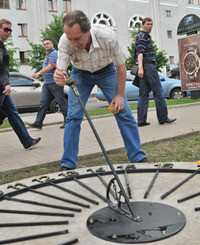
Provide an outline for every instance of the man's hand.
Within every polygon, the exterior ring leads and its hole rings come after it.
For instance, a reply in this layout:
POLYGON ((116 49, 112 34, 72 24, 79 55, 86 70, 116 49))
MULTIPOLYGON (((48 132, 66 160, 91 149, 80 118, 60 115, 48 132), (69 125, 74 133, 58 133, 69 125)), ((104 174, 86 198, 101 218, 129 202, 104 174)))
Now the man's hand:
POLYGON ((144 73, 143 67, 142 67, 138 69, 138 75, 141 79, 142 77, 143 79, 144 73))
POLYGON ((31 76, 35 79, 38 79, 40 75, 38 74, 40 73, 36 73, 31 76))
POLYGON ((120 96, 121 95, 116 95, 110 104, 114 104, 114 106, 113 113, 117 114, 119 111, 123 110, 124 104, 124 97, 120 96))
POLYGON ((57 85, 62 86, 66 85, 66 81, 68 78, 67 72, 65 71, 60 71, 56 70, 54 73, 54 79, 57 85))
POLYGON ((11 85, 10 84, 5 86, 5 90, 3 92, 6 96, 10 95, 11 91, 11 85))

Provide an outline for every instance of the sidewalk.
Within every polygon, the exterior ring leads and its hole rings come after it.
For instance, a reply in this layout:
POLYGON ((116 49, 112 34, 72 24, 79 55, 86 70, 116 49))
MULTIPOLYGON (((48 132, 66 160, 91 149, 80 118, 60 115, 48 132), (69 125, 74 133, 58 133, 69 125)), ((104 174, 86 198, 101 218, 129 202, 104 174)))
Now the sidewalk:
MULTIPOLYGON (((63 122, 62 116, 59 112, 55 114, 48 114, 45 119, 43 130, 33 129, 28 127, 29 132, 33 138, 40 137, 42 138, 41 142, 32 150, 24 150, 14 132, 10 129, 0 130, 0 172, 17 169, 60 160, 63 152, 63 134, 64 130, 59 128, 63 122)), ((200 103, 195 103, 191 104, 168 107, 169 111, 169 118, 177 118, 176 122, 171 124, 159 125, 157 121, 156 113, 155 109, 149 109, 148 116, 148 122, 152 122, 150 126, 139 128, 141 140, 141 144, 145 143, 169 138, 190 133, 194 131, 200 131, 200 103)), ((101 139, 104 146, 107 151, 124 147, 120 133, 113 115, 108 115, 108 116, 92 118, 92 121, 101 139)), ((83 120, 80 138, 79 151, 79 156, 101 152, 99 145, 91 129, 87 120, 83 120)), ((35 116, 25 116, 21 115, 24 122, 30 123, 34 122, 35 116)), ((137 118, 136 111, 132 113, 136 119, 137 118)))
MULTIPOLYGON (((48 195, 42 195, 30 191, 20 192, 15 192, 17 198, 31 201, 31 203, 6 200, 0 200, 1 210, 6 212, 0 213, 0 218, 2 224, 21 222, 55 221, 66 220, 66 217, 44 217, 40 214, 36 215, 25 215, 18 213, 18 210, 23 211, 55 212, 55 208, 51 208, 42 205, 42 203, 74 208, 74 204, 51 198, 48 194, 52 194, 62 198, 80 202, 85 204, 89 204, 90 209, 81 207, 81 213, 75 213, 74 217, 67 217, 68 224, 50 226, 46 225, 40 226, 12 227, 5 227, 0 230, 0 240, 4 239, 7 240, 14 238, 23 237, 46 233, 62 231, 66 228, 69 233, 58 236, 46 237, 35 240, 33 239, 28 242, 29 245, 33 245, 38 244, 42 245, 69 244, 67 242, 77 237, 79 245, 114 245, 117 243, 100 239, 92 235, 87 229, 86 222, 91 215, 107 206, 104 201, 72 180, 67 182, 64 178, 63 182, 58 182, 58 186, 72 190, 76 193, 81 194, 93 200, 98 201, 99 205, 95 205, 65 191, 52 185, 42 186, 37 188, 48 195), (7 210, 17 212, 11 214, 7 210), (34 200, 38 205, 32 205, 34 200)), ((130 201, 134 204, 136 201, 143 204, 148 201, 156 207, 157 203, 169 205, 181 211, 186 218, 186 225, 184 229, 169 238, 154 242, 149 242, 144 244, 167 245, 177 245, 188 244, 199 245, 200 236, 198 231, 200 215, 199 212, 194 212, 194 208, 199 206, 199 198, 194 198, 188 202, 178 203, 177 200, 186 196, 189 194, 199 192, 199 175, 193 178, 165 199, 161 200, 161 195, 184 179, 188 178, 188 174, 193 172, 184 173, 177 171, 160 173, 151 192, 148 200, 142 198, 154 176, 153 172, 146 171, 129 174, 129 184, 133 197, 130 201)), ((29 150, 24 150, 15 134, 12 130, 0 130, 0 172, 3 171, 17 169, 54 161, 58 161, 61 157, 63 152, 63 144, 62 140, 64 130, 59 128, 62 123, 62 115, 58 113, 47 115, 45 122, 45 126, 40 130, 29 128, 30 136, 42 138, 41 142, 35 149, 29 150)), ((178 118, 174 124, 158 125, 155 109, 150 109, 148 113, 148 120, 152 125, 139 128, 142 144, 186 134, 200 130, 200 103, 196 103, 191 105, 169 107, 169 118, 178 118)), ((123 147, 121 136, 113 115, 91 118, 106 150, 117 149, 123 147)), ((83 120, 80 139, 79 156, 101 152, 101 150, 87 120, 83 120)), ((105 197, 106 189, 97 176, 95 177, 81 178, 81 181, 105 197)), ((178 162, 173 162, 173 169, 180 169, 197 170, 196 162, 186 162, 182 163, 178 162)), ((135 163, 136 169, 151 169, 155 168, 154 163, 135 163)), ((30 186, 38 184, 32 182, 33 178, 29 178, 19 181, 23 184, 30 186)), ((14 190, 8 188, 8 184, 4 184, 0 189, 4 194, 8 194, 14 190)), ((53 179, 58 180, 63 178, 58 172, 47 175, 53 179)), ((163 215, 164 227, 172 226, 171 220, 166 219, 166 214, 163 215)), ((26 122, 33 122, 36 116, 24 116, 21 118, 26 122)), ((84 175, 88 174, 87 168, 76 169, 80 175, 84 175)), ((106 175, 102 177, 108 184, 113 175, 106 175)), ((119 175, 122 185, 125 186, 125 179, 123 174, 119 175)), ((109 166, 105 163, 103 167, 105 171, 109 171, 109 166)), ((160 228, 159 219, 152 223, 160 228)), ((141 227, 145 225, 146 218, 141 226, 138 224, 138 230, 141 231, 141 227)), ((96 166, 91 168, 95 172, 99 166, 96 166)), ((21 245, 26 245, 27 241, 18 243, 21 245)), ((66 213, 66 211, 56 210, 58 212, 66 213)), ((132 112, 136 118, 136 111, 132 112)), ((14 181, 11 185, 17 184, 14 181)), ((126 167, 127 163, 122 164, 126 167)))

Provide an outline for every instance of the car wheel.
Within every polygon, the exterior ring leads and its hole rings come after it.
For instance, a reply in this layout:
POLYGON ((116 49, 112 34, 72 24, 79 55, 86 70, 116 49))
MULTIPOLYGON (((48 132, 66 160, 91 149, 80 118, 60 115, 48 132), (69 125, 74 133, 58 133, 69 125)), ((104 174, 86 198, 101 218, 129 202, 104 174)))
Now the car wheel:
POLYGON ((60 111, 60 109, 57 101, 55 100, 57 99, 53 99, 51 102, 50 106, 49 107, 49 112, 51 113, 55 113, 59 111, 60 111))
MULTIPOLYGON (((51 113, 55 113, 60 111, 60 108, 58 103, 56 99, 53 99, 51 102, 50 106, 49 107, 49 112, 51 113)), ((68 102, 67 105, 68 107, 68 102)), ((66 99, 67 101, 67 98, 66 99)))
POLYGON ((175 89, 171 92, 170 99, 180 99, 185 97, 185 92, 181 91, 181 88, 177 88, 175 89))

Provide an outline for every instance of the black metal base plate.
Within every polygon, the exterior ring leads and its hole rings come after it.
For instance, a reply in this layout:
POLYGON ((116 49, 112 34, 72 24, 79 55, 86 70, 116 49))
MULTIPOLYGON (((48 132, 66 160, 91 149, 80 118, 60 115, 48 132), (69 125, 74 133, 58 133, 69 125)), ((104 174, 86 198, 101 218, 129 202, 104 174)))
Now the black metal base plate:
MULTIPOLYGON (((183 229, 186 223, 186 219, 184 214, 179 210, 171 206, 164 204, 152 202, 132 202, 131 204, 133 211, 135 215, 141 217, 142 221, 140 222, 136 222, 117 212, 109 207, 103 208, 95 212, 88 218, 87 222, 87 226, 90 232, 95 236, 104 240, 110 241, 118 243, 143 243, 156 241, 167 238, 174 235, 183 229)), ((126 203, 121 206, 128 211, 126 203)))

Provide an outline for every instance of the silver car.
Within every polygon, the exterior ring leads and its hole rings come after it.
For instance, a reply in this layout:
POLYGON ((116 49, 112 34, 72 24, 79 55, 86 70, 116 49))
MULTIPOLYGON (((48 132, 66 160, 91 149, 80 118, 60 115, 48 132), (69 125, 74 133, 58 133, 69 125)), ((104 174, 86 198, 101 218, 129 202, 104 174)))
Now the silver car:
MULTIPOLYGON (((15 105, 17 108, 19 112, 29 112, 38 111, 40 104, 41 95, 42 87, 43 83, 38 80, 32 79, 34 78, 19 73, 15 73, 11 72, 10 74, 11 92, 11 96, 13 100, 15 105)), ((54 98, 50 105, 48 110, 50 113, 54 113, 60 110, 57 102, 54 98)), ((65 86, 64 91, 65 89, 65 95, 66 101, 68 98, 68 86, 65 86)))

